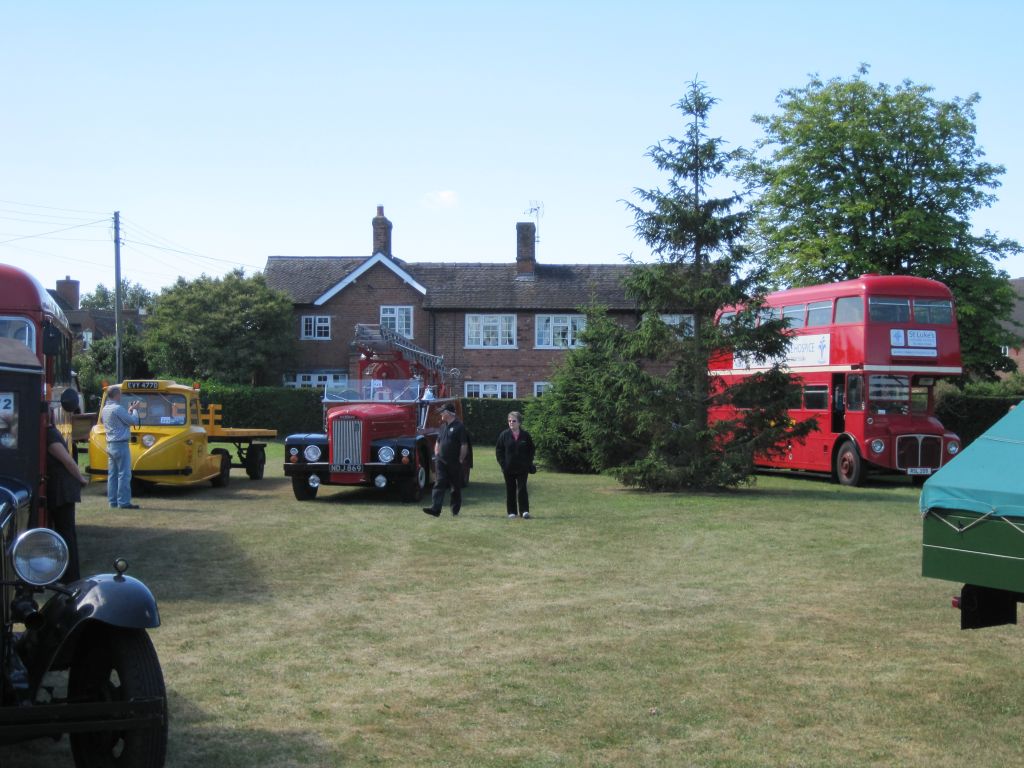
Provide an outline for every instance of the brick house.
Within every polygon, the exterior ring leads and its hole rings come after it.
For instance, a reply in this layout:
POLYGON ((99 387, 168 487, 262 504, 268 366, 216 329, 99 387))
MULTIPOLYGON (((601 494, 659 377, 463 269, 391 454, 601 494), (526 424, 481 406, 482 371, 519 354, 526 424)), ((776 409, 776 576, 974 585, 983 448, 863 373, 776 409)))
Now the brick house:
POLYGON ((1007 329, 1017 337, 1017 342, 1006 349, 1004 351, 1016 365, 1018 371, 1024 371, 1024 278, 1017 278, 1009 280, 1018 296, 1015 308, 1011 317, 1019 325, 1009 325, 1007 329))
MULTIPOLYGON (((80 282, 68 276, 64 279, 57 281, 56 288, 47 290, 65 314, 74 337, 81 343, 82 349, 88 349, 92 342, 107 337, 113 337, 116 333, 115 310, 81 309, 80 304, 80 282)), ((123 322, 132 324, 140 333, 146 313, 131 308, 124 308, 121 313, 123 322)))
POLYGON ((296 340, 300 350, 296 369, 285 374, 286 385, 318 387, 355 378, 357 355, 351 344, 356 323, 379 323, 395 330, 427 350, 444 356, 446 368, 452 369, 455 393, 468 397, 523 398, 542 392, 566 350, 574 346, 585 317, 578 310, 592 301, 600 302, 622 323, 631 327, 637 323, 636 305, 626 297, 622 283, 630 265, 540 265, 536 258, 536 229, 534 223, 516 223, 515 259, 505 263, 411 263, 394 257, 391 246, 392 225, 379 205, 372 221, 373 253, 363 257, 269 257, 264 271, 268 286, 288 293, 294 302, 296 340))

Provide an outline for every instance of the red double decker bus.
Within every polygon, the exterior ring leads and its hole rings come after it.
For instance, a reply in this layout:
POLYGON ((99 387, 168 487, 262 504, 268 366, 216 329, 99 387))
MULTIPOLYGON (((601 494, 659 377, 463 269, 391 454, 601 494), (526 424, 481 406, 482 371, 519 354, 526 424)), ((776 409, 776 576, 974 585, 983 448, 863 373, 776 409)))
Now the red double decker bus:
MULTIPOLYGON (((854 280, 782 291, 768 296, 764 316, 783 319, 793 337, 784 365, 800 385, 788 412, 793 421, 814 420, 818 428, 801 441, 790 441, 779 455, 757 457, 757 466, 831 473, 843 485, 859 485, 870 470, 904 473, 921 482, 959 452, 960 438, 946 430, 934 414, 934 386, 941 378, 960 376, 963 370, 952 294, 943 283, 919 277, 866 274, 854 280)), ((770 363, 750 361, 724 350, 712 358, 710 369, 724 387, 733 384, 770 363)), ((732 418, 735 408, 717 406, 708 413, 711 419, 732 418)), ((718 322, 726 322, 734 312, 721 312, 718 322)))
MULTIPOLYGON (((72 425, 71 415, 61 407, 60 398, 65 389, 72 388, 72 334, 65 315, 50 295, 33 276, 14 266, 0 264, 0 339, 22 345, 34 355, 42 369, 42 401, 49 412, 49 416, 71 445, 72 425)), ((0 445, 4 440, 14 443, 20 431, 24 445, 31 445, 32 457, 24 451, 10 453, 29 462, 27 466, 46 467, 46 438, 47 416, 43 414, 36 423, 17 425, 5 424, 6 428, 0 434, 0 445)), ((46 492, 44 475, 40 475, 33 502, 32 521, 44 525, 46 492)), ((0 392, 0 421, 12 419, 15 412, 12 393, 0 392)))

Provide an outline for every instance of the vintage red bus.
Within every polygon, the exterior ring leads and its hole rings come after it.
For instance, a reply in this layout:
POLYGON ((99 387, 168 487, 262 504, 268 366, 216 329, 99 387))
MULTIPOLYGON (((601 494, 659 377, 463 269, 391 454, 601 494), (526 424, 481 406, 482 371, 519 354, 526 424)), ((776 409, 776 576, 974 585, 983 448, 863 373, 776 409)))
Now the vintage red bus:
MULTIPOLYGON (((791 441, 779 455, 758 457, 757 466, 831 473, 843 485, 859 485, 869 470, 905 473, 920 482, 957 454, 961 445, 958 436, 946 430, 934 414, 934 385, 944 377, 956 377, 963 373, 953 296, 943 283, 919 277, 866 274, 854 280, 787 290, 768 295, 763 315, 784 320, 794 337, 783 364, 800 385, 788 412, 794 421, 815 420, 818 428, 801 441, 791 441)), ((745 360, 725 350, 712 358, 710 369, 724 387, 770 364, 745 360)), ((730 418, 736 411, 720 405, 709 412, 710 419, 730 418)), ((718 322, 726 322, 736 312, 723 311, 718 322)))
MULTIPOLYGON (((48 409, 53 422, 63 433, 67 442, 71 446, 72 424, 71 414, 61 408, 60 399, 65 389, 73 388, 72 373, 72 334, 66 317, 55 301, 33 276, 14 266, 0 264, 0 337, 20 342, 35 355, 42 368, 42 399, 48 409)), ((39 431, 38 440, 31 441, 40 455, 31 459, 33 466, 46 466, 46 422, 41 418, 39 423, 32 426, 39 431)), ((39 524, 45 524, 45 478, 40 476, 40 483, 34 496, 32 520, 39 524)), ((0 391, 0 419, 12 409, 0 391)))

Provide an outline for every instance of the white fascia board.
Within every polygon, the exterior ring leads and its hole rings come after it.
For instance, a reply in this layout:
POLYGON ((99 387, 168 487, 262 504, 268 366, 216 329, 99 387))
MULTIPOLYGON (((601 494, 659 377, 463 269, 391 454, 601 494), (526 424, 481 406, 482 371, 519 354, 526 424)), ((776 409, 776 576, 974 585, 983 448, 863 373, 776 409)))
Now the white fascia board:
POLYGON ((380 263, 396 274, 400 279, 422 295, 426 295, 426 288, 420 284, 405 271, 395 264, 393 260, 378 252, 368 259, 358 268, 323 294, 312 303, 317 307, 324 304, 348 286, 354 283, 365 273, 380 263))

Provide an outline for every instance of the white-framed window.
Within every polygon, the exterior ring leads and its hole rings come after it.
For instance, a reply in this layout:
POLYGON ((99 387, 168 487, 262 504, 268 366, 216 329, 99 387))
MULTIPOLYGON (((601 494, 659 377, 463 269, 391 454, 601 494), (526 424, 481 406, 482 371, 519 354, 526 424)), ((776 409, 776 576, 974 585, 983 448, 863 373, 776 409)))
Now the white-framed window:
POLYGON ((533 383, 533 393, 535 397, 539 397, 549 390, 552 386, 550 382, 543 381, 539 381, 533 383))
POLYGON ((322 389, 329 384, 333 387, 343 387, 347 385, 349 377, 347 373, 332 371, 314 371, 316 372, 286 373, 284 377, 283 386, 293 388, 311 388, 322 389))
POLYGON ((586 315, 536 315, 535 347, 540 348, 550 348, 554 349, 573 348, 579 345, 578 334, 586 327, 586 315))
POLYGON ((515 399, 516 395, 516 384, 512 382, 466 382, 464 386, 464 396, 468 398, 474 397, 479 398, 515 399))
POLYGON ((82 348, 87 349, 91 346, 93 339, 93 332, 90 328, 82 331, 82 348))
POLYGON ((413 306, 380 306, 380 323, 381 327, 386 327, 409 339, 413 338, 413 306))
POLYGON ((304 315, 301 319, 301 323, 300 340, 330 340, 331 336, 331 316, 304 315))
POLYGON ((684 314, 660 314, 659 317, 664 324, 681 329, 681 336, 688 338, 693 337, 695 325, 694 316, 691 314, 682 313, 684 314))
POLYGON ((465 347, 470 348, 515 348, 517 344, 516 335, 516 315, 512 314, 493 315, 473 314, 467 314, 465 325, 465 347))

